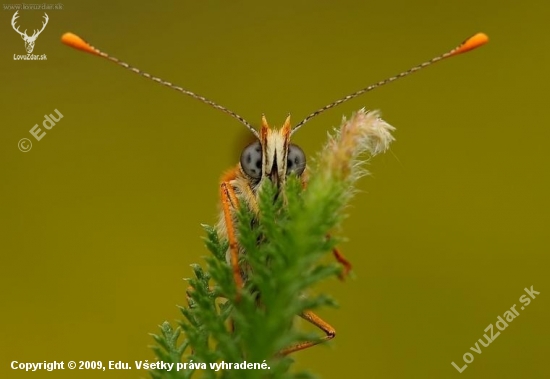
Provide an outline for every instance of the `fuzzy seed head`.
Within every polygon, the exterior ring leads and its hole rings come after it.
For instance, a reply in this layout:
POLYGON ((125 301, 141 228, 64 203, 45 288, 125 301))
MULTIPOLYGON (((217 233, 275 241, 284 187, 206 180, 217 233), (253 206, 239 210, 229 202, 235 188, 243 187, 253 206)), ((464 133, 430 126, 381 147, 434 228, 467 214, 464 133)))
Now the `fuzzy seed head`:
POLYGON ((329 135, 329 139, 321 153, 319 160, 319 174, 345 181, 357 179, 363 172, 361 171, 362 157, 365 153, 372 156, 385 152, 389 147, 394 138, 391 133, 396 129, 380 118, 378 111, 368 111, 363 109, 353 114, 349 120, 343 119, 340 128, 335 130, 333 134, 329 135))

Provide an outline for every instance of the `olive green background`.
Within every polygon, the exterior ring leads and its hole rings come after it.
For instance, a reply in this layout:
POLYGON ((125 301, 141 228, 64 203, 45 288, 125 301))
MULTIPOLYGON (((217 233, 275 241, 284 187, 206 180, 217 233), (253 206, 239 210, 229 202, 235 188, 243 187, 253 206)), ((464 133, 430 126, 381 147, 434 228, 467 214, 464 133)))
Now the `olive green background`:
MULTIPOLYGON (((322 146, 327 130, 358 108, 381 109, 386 120, 398 128, 392 150, 370 162, 371 176, 363 179, 342 231, 350 240, 341 247, 354 266, 356 277, 343 283, 334 280, 319 288, 337 298, 341 307, 320 312, 338 330, 334 343, 294 354, 298 367, 309 369, 323 378, 548 378, 549 244, 549 120, 548 105, 549 63, 548 4, 542 1, 269 1, 182 1, 177 4, 138 1, 65 2, 63 11, 48 11, 50 22, 37 40, 34 54, 47 54, 47 61, 13 61, 13 54, 24 54, 24 43, 9 25, 14 11, 0 11, 0 217, 1 284, 0 378, 146 378, 146 371, 67 371, 26 373, 9 369, 10 361, 26 362, 83 360, 126 361, 153 359, 150 335, 162 321, 180 317, 176 305, 185 303, 183 278, 193 275, 189 266, 206 255, 200 223, 212 224, 217 220, 218 181, 223 171, 235 165, 250 136, 237 121, 190 98, 134 75, 107 61, 68 48, 58 41, 63 32, 75 31, 96 46, 144 70, 212 98, 257 124, 263 111, 271 123, 279 126, 290 111, 295 123, 322 105, 448 50, 473 33, 484 30, 492 39, 486 47, 449 60, 320 115, 294 136, 310 157, 322 146), (484 328, 513 305, 530 285, 541 293, 480 356, 460 375, 450 362, 462 365, 462 356, 484 334, 484 328), (65 116, 40 142, 35 141, 28 131, 56 109, 65 116), (33 140, 32 150, 23 154, 16 145, 24 136, 33 140)), ((42 11, 20 11, 21 30, 40 26, 42 11)))

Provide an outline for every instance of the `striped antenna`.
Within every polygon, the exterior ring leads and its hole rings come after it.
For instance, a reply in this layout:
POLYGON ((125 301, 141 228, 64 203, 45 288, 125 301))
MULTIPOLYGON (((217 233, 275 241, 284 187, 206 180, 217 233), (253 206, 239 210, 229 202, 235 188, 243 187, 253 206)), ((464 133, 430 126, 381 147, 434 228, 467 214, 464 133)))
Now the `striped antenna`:
POLYGON ((488 37, 483 33, 477 33, 452 50, 446 53, 436 57, 419 65, 413 67, 408 70, 383 80, 357 91, 323 107, 310 114, 293 128, 291 135, 293 134, 301 127, 310 120, 316 116, 347 101, 357 97, 376 88, 392 82, 396 80, 409 75, 443 59, 458 55, 474 49, 483 45, 488 42, 488 37))
POLYGON ((94 47, 75 34, 71 33, 66 33, 61 37, 62 42, 69 46, 79 50, 93 54, 107 59, 146 78, 154 81, 205 103, 231 116, 236 119, 248 128, 258 139, 260 138, 259 134, 249 122, 236 113, 202 96, 164 80, 153 76, 134 67, 116 58, 105 53, 94 47))

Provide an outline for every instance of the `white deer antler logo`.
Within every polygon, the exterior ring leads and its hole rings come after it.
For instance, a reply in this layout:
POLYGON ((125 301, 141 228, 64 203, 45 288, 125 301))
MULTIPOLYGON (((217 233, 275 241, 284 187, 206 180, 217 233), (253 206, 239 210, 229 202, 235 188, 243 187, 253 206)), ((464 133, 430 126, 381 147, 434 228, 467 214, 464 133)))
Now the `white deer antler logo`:
POLYGON ((11 20, 11 24, 14 30, 21 35, 25 42, 25 47, 28 54, 32 53, 37 38, 44 29, 48 22, 49 18, 46 12, 44 16, 46 22, 43 22, 42 29, 38 31, 35 29, 32 36, 27 36, 25 28, 25 32, 20 32, 18 27, 16 27, 16 20, 19 16, 18 15, 18 11, 16 11, 11 20))

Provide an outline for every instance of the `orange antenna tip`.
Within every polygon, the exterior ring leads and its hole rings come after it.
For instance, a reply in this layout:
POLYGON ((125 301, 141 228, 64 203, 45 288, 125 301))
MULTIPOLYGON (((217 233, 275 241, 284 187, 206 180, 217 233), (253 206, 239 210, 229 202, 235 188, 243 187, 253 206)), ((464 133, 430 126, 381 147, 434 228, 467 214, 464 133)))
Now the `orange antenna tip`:
POLYGON ((95 55, 99 55, 98 50, 93 47, 86 42, 80 37, 75 34, 69 32, 62 35, 61 41, 65 44, 76 49, 84 51, 95 55))
POLYGON ((469 38, 465 41, 450 54, 455 55, 467 52, 483 45, 487 43, 489 39, 487 35, 483 33, 478 33, 473 36, 469 38))

